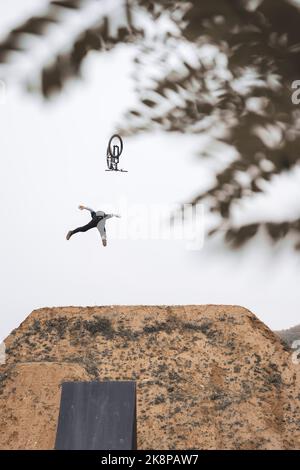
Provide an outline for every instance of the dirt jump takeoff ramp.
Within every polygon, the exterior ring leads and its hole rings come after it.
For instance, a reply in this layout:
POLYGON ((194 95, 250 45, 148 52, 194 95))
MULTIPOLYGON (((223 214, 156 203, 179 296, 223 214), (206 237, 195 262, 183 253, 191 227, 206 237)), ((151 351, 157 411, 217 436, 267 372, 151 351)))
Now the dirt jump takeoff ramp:
POLYGON ((300 449, 300 366, 292 361, 292 351, 265 325, 250 311, 238 306, 187 305, 183 306, 122 306, 46 308, 34 311, 6 340, 6 364, 0 366, 0 449, 54 449, 59 415, 62 384, 66 382, 135 382, 137 395, 137 449, 300 449))

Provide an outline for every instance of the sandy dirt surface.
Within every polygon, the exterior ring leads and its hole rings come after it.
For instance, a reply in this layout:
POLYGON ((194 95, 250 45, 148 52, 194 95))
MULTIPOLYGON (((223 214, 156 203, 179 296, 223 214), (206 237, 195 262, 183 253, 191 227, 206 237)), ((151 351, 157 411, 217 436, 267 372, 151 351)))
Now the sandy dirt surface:
POLYGON ((0 366, 0 449, 52 449, 54 445, 59 408, 61 382, 73 380, 137 380, 138 449, 300 449, 300 367, 292 363, 291 352, 283 342, 250 312, 240 306, 203 306, 118 306, 81 308, 77 307, 47 308, 36 310, 6 339, 7 353, 6 365, 0 366))

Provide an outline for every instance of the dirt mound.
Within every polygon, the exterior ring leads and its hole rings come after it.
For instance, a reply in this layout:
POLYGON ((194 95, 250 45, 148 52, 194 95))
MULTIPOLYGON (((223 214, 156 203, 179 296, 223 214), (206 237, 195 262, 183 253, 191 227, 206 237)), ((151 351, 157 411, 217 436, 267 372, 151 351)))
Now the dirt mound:
POLYGON ((8 362, 0 368, 0 449, 51 449, 54 445, 59 406, 60 384, 66 380, 137 380, 138 448, 145 449, 289 449, 300 448, 300 369, 291 362, 291 353, 281 340, 250 312, 240 307, 226 306, 114 306, 110 307, 80 308, 72 307, 35 310, 6 341, 8 362))

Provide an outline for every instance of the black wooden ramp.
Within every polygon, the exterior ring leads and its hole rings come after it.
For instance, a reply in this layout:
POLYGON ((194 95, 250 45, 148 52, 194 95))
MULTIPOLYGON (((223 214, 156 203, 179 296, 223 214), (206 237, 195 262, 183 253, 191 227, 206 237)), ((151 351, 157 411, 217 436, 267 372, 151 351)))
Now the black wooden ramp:
POLYGON ((117 382, 66 382, 62 384, 61 402, 55 447, 58 450, 131 450, 136 449, 136 387, 135 382, 117 382))

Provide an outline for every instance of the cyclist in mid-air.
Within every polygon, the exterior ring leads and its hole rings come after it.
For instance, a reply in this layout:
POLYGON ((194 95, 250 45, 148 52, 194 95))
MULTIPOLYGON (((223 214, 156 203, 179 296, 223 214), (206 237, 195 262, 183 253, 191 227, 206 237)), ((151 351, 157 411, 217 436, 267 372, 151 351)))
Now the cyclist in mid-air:
POLYGON ((87 224, 83 226, 70 231, 67 234, 66 238, 68 241, 71 237, 73 235, 80 232, 85 232, 93 228, 97 227, 101 237, 104 248, 107 244, 106 230, 105 226, 106 220, 112 217, 116 217, 120 218, 120 215, 112 214, 107 214, 101 210, 96 212, 92 209, 86 206, 80 205, 79 208, 81 210, 88 210, 91 214, 92 220, 87 224))

